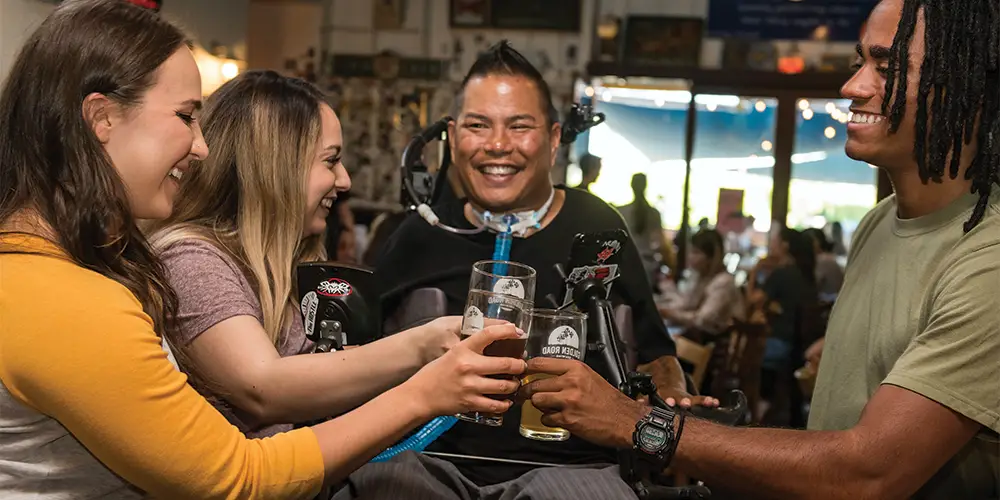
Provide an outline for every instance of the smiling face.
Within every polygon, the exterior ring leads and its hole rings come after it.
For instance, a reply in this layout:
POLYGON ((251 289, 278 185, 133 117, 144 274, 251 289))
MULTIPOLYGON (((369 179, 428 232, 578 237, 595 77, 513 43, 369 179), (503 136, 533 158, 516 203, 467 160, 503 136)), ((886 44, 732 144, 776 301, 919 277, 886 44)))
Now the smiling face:
POLYGON ((321 234, 326 228, 326 220, 338 194, 350 190, 351 180, 342 162, 343 143, 341 126, 338 118, 330 106, 324 103, 320 105, 321 129, 315 148, 315 152, 308 176, 306 190, 307 198, 303 237, 321 234))
POLYGON ((902 13, 903 0, 883 0, 874 9, 869 19, 858 48, 858 59, 855 65, 856 73, 841 89, 843 97, 852 100, 852 114, 847 133, 846 154, 853 159, 866 162, 890 170, 915 169, 916 162, 914 158, 916 104, 920 78, 920 70, 924 57, 924 15, 920 13, 909 48, 910 59, 899 64, 909 64, 907 89, 896 88, 896 92, 906 92, 906 110, 898 130, 890 134, 890 120, 882 112, 886 97, 885 89, 888 78, 896 76, 888 74, 889 55, 902 13))
POLYGON ((449 126, 451 155, 470 202, 482 209, 500 212, 538 208, 545 203, 551 192, 551 181, 549 175, 555 159, 560 137, 560 129, 557 123, 550 124, 547 118, 548 103, 544 103, 537 85, 527 77, 506 75, 489 75, 470 79, 465 87, 462 108, 455 122, 449 126))
MULTIPOLYGON (((164 219, 171 214, 181 178, 192 160, 204 160, 209 151, 194 113, 201 107, 201 85, 200 74, 190 50, 185 47, 178 50, 160 66, 156 73, 155 81, 137 107, 125 109, 108 105, 106 114, 98 114, 98 119, 93 122, 107 153, 127 188, 130 207, 135 217, 141 219, 164 219)), ((101 97, 94 94, 85 101, 85 113, 100 105, 101 97)))

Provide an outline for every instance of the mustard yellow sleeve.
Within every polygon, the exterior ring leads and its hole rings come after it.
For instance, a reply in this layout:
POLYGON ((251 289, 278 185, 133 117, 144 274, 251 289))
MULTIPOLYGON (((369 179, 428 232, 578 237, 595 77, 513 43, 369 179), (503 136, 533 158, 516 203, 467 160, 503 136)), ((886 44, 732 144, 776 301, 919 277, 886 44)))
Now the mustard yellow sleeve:
MULTIPOLYGON (((97 458, 122 478, 157 498, 242 499, 313 498, 322 486, 324 470, 318 441, 311 429, 302 429, 261 440, 248 440, 186 382, 186 377, 174 369, 135 297, 119 284, 78 268, 52 274, 59 283, 21 283, 17 288, 29 299, 18 301, 0 328, 0 375, 12 395, 33 408, 56 419, 97 458)), ((45 279, 46 271, 36 268, 31 279, 45 279)))

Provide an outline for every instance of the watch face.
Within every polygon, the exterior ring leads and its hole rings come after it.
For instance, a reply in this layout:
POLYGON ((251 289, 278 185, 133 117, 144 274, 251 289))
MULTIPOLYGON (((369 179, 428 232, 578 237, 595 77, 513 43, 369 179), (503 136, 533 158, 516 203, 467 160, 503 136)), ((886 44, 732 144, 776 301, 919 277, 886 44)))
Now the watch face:
POLYGON ((645 450, 653 452, 659 452, 667 442, 667 434, 665 430, 647 425, 644 425, 639 434, 639 445, 645 450))

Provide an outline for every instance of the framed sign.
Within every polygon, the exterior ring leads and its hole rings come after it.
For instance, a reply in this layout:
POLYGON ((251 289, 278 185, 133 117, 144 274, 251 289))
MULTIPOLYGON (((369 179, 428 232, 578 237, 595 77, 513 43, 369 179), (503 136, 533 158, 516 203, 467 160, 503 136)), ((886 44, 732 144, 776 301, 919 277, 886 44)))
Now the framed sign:
POLYGON ((659 16, 631 16, 627 18, 623 58, 625 63, 646 66, 667 66, 698 67, 700 62, 704 23, 703 19, 659 16))
POLYGON ((485 28, 489 27, 490 21, 490 5, 492 3, 488 0, 451 0, 450 5, 450 23, 451 27, 462 28, 485 28))
POLYGON ((708 36, 722 38, 739 38, 751 40, 804 40, 857 42, 862 27, 878 0, 799 0, 792 2, 785 0, 711 0, 709 4, 708 27, 708 36))
POLYGON ((509 30, 535 30, 580 32, 582 23, 582 0, 450 0, 450 27, 455 28, 471 28, 509 30))

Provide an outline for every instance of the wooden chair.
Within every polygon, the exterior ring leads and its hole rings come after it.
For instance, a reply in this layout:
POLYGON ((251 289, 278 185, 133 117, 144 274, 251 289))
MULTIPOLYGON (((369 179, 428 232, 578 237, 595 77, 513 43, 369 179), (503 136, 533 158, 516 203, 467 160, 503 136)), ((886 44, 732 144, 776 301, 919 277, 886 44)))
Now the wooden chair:
POLYGON ((718 342, 715 349, 716 361, 713 376, 711 395, 724 395, 735 389, 742 390, 746 395, 750 409, 756 408, 760 399, 760 375, 764 352, 765 342, 769 334, 768 325, 735 320, 727 340, 718 342))
POLYGON ((699 344, 682 336, 674 338, 677 352, 677 357, 689 363, 694 367, 691 376, 695 388, 700 388, 702 384, 715 348, 715 343, 710 343, 706 345, 699 344))

